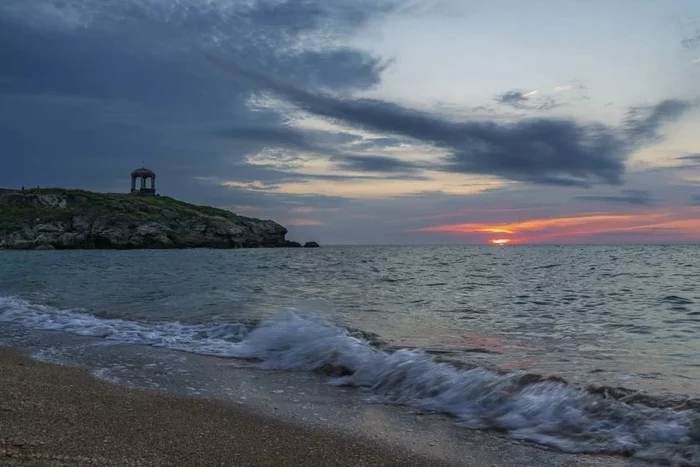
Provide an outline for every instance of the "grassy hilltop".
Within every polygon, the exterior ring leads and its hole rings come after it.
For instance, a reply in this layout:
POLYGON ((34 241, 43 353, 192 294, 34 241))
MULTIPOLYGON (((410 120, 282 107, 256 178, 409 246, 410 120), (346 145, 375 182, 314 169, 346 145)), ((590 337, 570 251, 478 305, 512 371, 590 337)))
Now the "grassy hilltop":
POLYGON ((13 249, 90 248, 173 248, 204 247, 225 248, 286 246, 286 228, 270 220, 261 220, 237 215, 226 210, 207 206, 198 206, 168 197, 104 193, 58 188, 19 190, 0 189, 0 248, 13 249))

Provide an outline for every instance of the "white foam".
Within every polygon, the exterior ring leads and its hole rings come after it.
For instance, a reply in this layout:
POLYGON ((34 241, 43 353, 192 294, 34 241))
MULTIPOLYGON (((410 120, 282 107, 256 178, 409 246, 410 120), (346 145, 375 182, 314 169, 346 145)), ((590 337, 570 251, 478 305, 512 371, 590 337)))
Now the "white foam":
POLYGON ((118 319, 102 319, 81 310, 62 309, 30 303, 24 300, 10 297, 0 297, 0 322, 19 324, 35 329, 66 332, 83 336, 98 337, 113 341, 155 346, 214 356, 232 356, 228 353, 232 348, 231 343, 240 341, 247 332, 247 327, 237 323, 212 325, 189 325, 176 322, 144 323, 118 319))
POLYGON ((564 383, 543 381, 526 385, 523 373, 513 372, 504 374, 481 368, 465 370, 446 363, 437 362, 421 350, 383 351, 352 335, 345 329, 317 318, 302 317, 289 308, 249 332, 240 324, 222 324, 214 326, 196 326, 177 323, 140 323, 115 319, 101 319, 77 310, 63 310, 31 304, 25 301, 0 297, 0 321, 126 342, 159 346, 216 356, 260 359, 260 367, 304 371, 320 371, 347 375, 331 379, 331 384, 364 387, 384 400, 453 415, 464 425, 475 428, 490 428, 508 432, 513 437, 546 445, 570 452, 633 453, 636 457, 685 465, 697 465, 700 461, 700 424, 696 412, 654 408, 605 399, 564 383))
POLYGON ((366 341, 350 336, 345 329, 321 321, 303 318, 288 311, 281 316, 266 321, 249 333, 243 341, 235 346, 232 355, 263 360, 261 367, 311 371, 321 369, 349 373, 351 375, 332 379, 331 384, 366 387, 387 400, 429 410, 453 415, 464 425, 475 428, 489 428, 507 431, 511 436, 571 452, 632 452, 640 458, 696 465, 700 460, 700 447, 697 430, 698 418, 694 412, 654 408, 608 400, 563 383, 547 381, 524 385, 522 372, 501 373, 481 368, 463 370, 446 363, 437 362, 421 350, 402 350, 387 352, 371 347, 366 341))

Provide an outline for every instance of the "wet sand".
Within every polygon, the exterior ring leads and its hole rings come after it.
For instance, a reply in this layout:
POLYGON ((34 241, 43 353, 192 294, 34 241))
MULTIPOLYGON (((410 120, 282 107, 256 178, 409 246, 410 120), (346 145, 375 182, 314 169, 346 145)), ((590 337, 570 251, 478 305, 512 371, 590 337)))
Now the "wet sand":
MULTIPOLYGON (((406 411, 389 410, 381 405, 364 404, 344 406, 315 404, 326 422, 305 422, 298 412, 303 404, 283 402, 284 394, 271 397, 267 388, 284 386, 293 375, 258 373, 242 370, 230 386, 247 401, 243 405, 196 398, 174 396, 162 392, 129 389, 94 379, 86 369, 37 362, 15 349, 0 347, 0 466, 379 466, 554 467, 565 465, 580 467, 615 467, 641 465, 635 461, 612 456, 573 455, 543 449, 527 443, 521 443, 489 432, 460 429, 440 415, 414 415, 406 411)), ((319 402, 335 399, 338 389, 322 385, 314 398, 319 402)))
POLYGON ((61 466, 334 466, 344 465, 365 466, 427 466, 446 465, 364 439, 345 437, 280 421, 241 409, 205 400, 177 397, 154 392, 130 390, 95 380, 83 369, 53 365, 34 361, 11 349, 0 348, 0 465, 61 466))

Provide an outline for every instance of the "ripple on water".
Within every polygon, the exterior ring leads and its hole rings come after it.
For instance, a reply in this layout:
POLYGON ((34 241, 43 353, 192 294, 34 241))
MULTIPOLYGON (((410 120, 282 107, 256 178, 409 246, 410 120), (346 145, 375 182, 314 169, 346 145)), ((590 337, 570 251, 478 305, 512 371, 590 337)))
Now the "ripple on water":
POLYGON ((691 300, 680 296, 674 295, 670 295, 663 297, 663 301, 675 304, 682 305, 695 303, 691 300))
MULTIPOLYGON (((465 334, 477 327, 494 335, 511 336, 514 329, 524 328, 534 346, 550 348, 550 354, 542 352, 542 365, 555 373, 581 373, 582 378, 591 378, 589 371, 600 366, 588 355, 573 368, 562 363, 578 345, 588 344, 646 353, 644 359, 620 362, 607 368, 606 382, 619 377, 623 370, 645 372, 645 368, 663 365, 665 355, 696 345, 700 316, 697 266, 700 262, 700 247, 524 247, 493 249, 481 247, 329 247, 302 256, 283 250, 101 252, 97 251, 59 252, 49 255, 3 252, 0 261, 0 295, 20 297, 62 308, 80 308, 104 317, 155 322, 177 321, 204 325, 263 318, 304 298, 321 297, 333 305, 321 313, 342 323, 379 332, 386 341, 405 342, 409 337, 430 346, 444 343, 436 329, 449 329, 452 334, 465 334), (563 329, 572 341, 557 340, 563 329), (632 325, 620 328, 612 323, 632 325)), ((664 385, 647 385, 641 380, 638 387, 656 390, 664 385)), ((673 372, 669 367, 668 388, 675 387, 673 372)), ((688 374, 700 382, 700 371, 689 369, 688 374)))

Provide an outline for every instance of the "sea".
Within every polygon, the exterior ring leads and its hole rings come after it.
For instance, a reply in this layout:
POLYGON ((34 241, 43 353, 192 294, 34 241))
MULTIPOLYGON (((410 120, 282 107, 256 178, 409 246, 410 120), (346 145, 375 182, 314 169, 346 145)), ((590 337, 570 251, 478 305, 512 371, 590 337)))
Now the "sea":
POLYGON ((668 465, 700 465, 700 245, 572 246, 459 246, 328 246, 316 249, 283 249, 0 252, 0 345, 25 347, 39 360, 87 366, 96 377, 128 386, 175 390, 191 395, 238 397, 230 388, 222 388, 222 372, 282 370, 291 374, 313 374, 339 394, 360 390, 368 403, 397 405, 450 416, 456 429, 495 430, 512 438, 566 452, 621 454, 668 465), (217 362, 216 371, 192 371, 204 361, 217 362))

